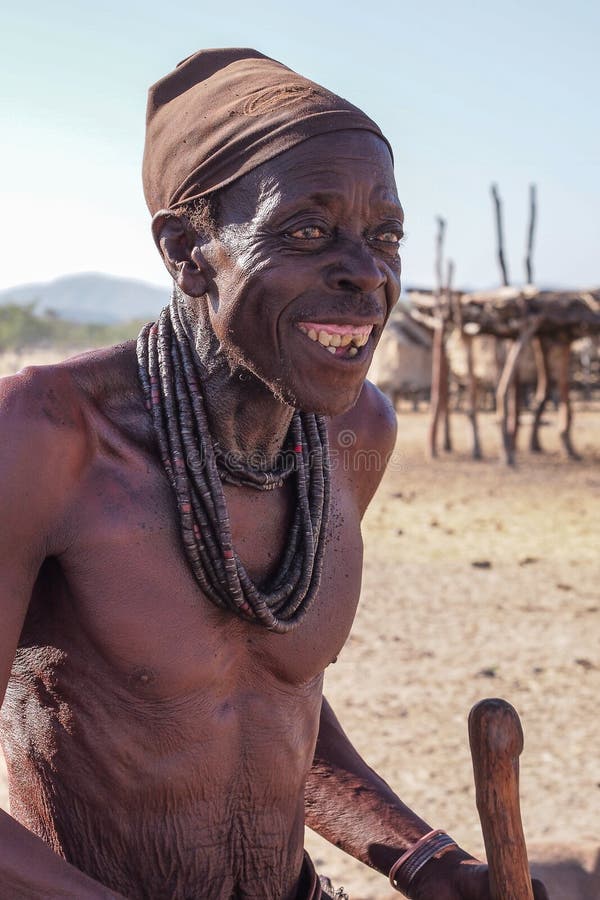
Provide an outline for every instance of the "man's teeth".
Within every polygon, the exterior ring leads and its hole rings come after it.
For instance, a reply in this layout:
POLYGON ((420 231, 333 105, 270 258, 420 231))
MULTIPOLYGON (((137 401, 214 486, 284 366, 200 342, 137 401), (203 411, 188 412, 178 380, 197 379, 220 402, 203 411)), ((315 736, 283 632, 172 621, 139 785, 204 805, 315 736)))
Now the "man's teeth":
POLYGON ((322 329, 318 331, 312 327, 310 329, 303 325, 299 325, 300 330, 310 338, 313 342, 318 342, 331 353, 335 355, 337 347, 348 348, 347 353, 348 356, 355 356, 360 348, 364 346, 368 342, 371 330, 370 327, 368 333, 361 332, 331 333, 322 329))

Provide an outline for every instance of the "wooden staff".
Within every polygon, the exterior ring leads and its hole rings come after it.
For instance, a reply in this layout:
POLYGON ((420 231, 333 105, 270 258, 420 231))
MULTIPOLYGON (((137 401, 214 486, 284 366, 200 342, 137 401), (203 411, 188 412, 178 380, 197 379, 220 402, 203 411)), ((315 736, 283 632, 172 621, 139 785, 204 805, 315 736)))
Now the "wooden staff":
POLYGON ((523 734, 518 715, 509 703, 501 699, 485 699, 476 704, 470 712, 468 725, 476 791, 476 799, 485 845, 489 872, 491 900, 534 900, 519 805, 519 756, 523 748, 523 734))

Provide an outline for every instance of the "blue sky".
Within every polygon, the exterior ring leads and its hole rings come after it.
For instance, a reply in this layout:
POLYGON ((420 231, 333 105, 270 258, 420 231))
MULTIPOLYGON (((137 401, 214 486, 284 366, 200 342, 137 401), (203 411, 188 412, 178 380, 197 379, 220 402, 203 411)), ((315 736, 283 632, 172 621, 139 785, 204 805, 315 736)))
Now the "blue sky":
POLYGON ((3 11, 0 38, 0 195, 2 199, 0 288, 77 271, 102 271, 167 284, 167 277, 152 243, 140 179, 146 88, 191 52, 209 46, 253 46, 345 96, 377 120, 394 146, 399 192, 408 218, 404 263, 405 283, 431 283, 435 218, 439 213, 448 219, 447 252, 455 261, 457 283, 482 287, 498 283, 489 185, 497 180, 503 198, 510 274, 515 283, 522 281, 529 182, 537 182, 540 208, 535 265, 537 280, 542 284, 583 285, 600 284, 600 129, 598 111, 597 37, 600 32, 599 6, 586 0, 567 3, 506 0, 500 3, 433 0, 367 3, 306 0, 302 3, 236 0, 226 3, 181 0, 176 4, 106 0, 102 3, 29 0, 3 11))

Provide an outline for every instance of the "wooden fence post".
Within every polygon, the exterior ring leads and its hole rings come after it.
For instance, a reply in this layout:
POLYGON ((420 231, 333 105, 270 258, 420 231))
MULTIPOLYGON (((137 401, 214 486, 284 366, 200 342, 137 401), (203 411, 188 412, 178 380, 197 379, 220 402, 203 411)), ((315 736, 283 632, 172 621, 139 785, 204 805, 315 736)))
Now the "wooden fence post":
POLYGON ((510 348, 504 366, 497 388, 497 409, 501 428, 502 442, 506 464, 513 466, 515 461, 515 446, 513 442, 514 436, 509 427, 509 412, 508 395, 515 378, 518 362, 522 352, 539 327, 539 318, 535 317, 528 322, 510 348))

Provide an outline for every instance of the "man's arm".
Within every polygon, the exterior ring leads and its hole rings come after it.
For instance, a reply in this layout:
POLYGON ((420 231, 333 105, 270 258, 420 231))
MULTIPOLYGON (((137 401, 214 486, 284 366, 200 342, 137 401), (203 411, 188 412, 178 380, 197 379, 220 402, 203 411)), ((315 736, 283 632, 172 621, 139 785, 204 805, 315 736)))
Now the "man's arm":
POLYGON ((86 875, 59 856, 42 840, 22 826, 6 813, 0 810, 0 883, 2 887, 2 896, 17 900, 109 900, 124 900, 124 898, 86 875))
POLYGON ((327 700, 323 698, 318 738, 312 768, 307 782, 305 800, 306 824, 334 844, 369 866, 387 874, 400 855, 432 828, 405 806, 383 779, 374 772, 361 757, 348 739, 327 700))
MULTIPOLYGON (((3 699, 33 587, 41 565, 46 557, 58 553, 66 536, 61 533, 61 521, 66 501, 83 464, 82 427, 61 396, 62 384, 33 371, 25 371, 22 375, 0 381, 0 621, 0 703, 3 699)), ((0 810, 0 882, 3 896, 16 900, 38 900, 42 897, 81 900, 114 900, 118 896, 65 861, 44 842, 0 810)))
MULTIPOLYGON (((381 777, 368 766, 350 742, 325 698, 322 705, 319 733, 312 766, 305 789, 305 819, 307 825, 339 848, 387 877, 393 864, 424 835, 431 831, 431 827, 406 806, 381 777)), ((490 900, 487 867, 460 848, 447 849, 441 856, 426 863, 411 883, 409 897, 415 900, 490 900)), ((534 882, 535 900, 549 900, 541 882, 534 882)))
MULTIPOLYGON (((386 783, 364 761, 348 739, 325 697, 322 706, 318 738, 313 763, 305 790, 305 818, 308 826, 358 860, 388 876, 393 864, 423 836, 433 829, 405 805, 386 783)), ((349 431, 355 436, 355 447, 370 463, 364 472, 358 464, 351 467, 358 507, 363 515, 376 490, 395 445, 397 423, 395 413, 388 400, 370 383, 366 382, 359 400, 353 410, 338 419, 332 435, 332 447, 343 446, 349 431), (373 465, 375 458, 383 463, 378 467, 373 465)), ((487 868, 459 847, 451 847, 424 865, 410 884, 410 897, 416 900, 489 900, 487 868)), ((536 900, 548 900, 542 885, 537 882, 534 886, 536 900)))

